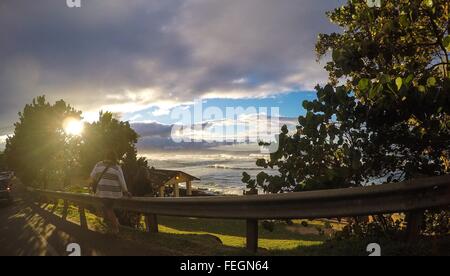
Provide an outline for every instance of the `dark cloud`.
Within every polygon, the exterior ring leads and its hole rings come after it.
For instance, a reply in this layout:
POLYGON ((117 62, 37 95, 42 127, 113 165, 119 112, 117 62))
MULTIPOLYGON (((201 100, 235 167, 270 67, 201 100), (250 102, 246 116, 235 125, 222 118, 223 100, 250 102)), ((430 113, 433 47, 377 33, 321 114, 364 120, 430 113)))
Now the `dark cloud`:
POLYGON ((153 137, 169 138, 171 135, 173 125, 166 125, 155 122, 151 122, 153 123, 136 123, 131 125, 134 130, 138 133, 141 138, 155 138, 153 137))
POLYGON ((102 108, 124 113, 146 108, 153 105, 188 102, 198 97, 252 97, 277 93, 300 86, 311 87, 326 77, 321 65, 315 64, 313 46, 319 32, 329 32, 334 30, 323 14, 338 5, 337 1, 321 0, 132 0, 82 0, 83 7, 79 9, 70 9, 65 6, 65 0, 5 0, 0 2, 0 126, 9 125, 15 120, 17 111, 37 95, 46 94, 52 100, 63 98, 81 109, 92 111, 102 108))
POLYGON ((269 136, 278 135, 282 125, 287 125, 291 131, 295 131, 299 119, 286 117, 281 117, 272 122, 274 126, 269 126, 267 122, 271 122, 273 118, 269 116, 266 121, 262 124, 258 121, 266 118, 259 118, 255 115, 245 116, 246 115, 236 118, 232 125, 255 125, 266 126, 258 130, 259 132, 248 132, 248 129, 242 128, 236 132, 234 137, 241 142, 226 141, 225 136, 223 136, 221 141, 199 141, 198 139, 192 140, 198 135, 190 136, 192 132, 188 130, 195 128, 197 132, 203 133, 203 137, 207 139, 211 134, 219 128, 223 130, 227 128, 227 120, 215 120, 204 122, 191 126, 186 126, 177 129, 182 131, 185 130, 186 138, 181 141, 172 138, 172 134, 173 130, 178 130, 172 125, 168 125, 155 122, 134 123, 130 125, 139 135, 138 149, 142 152, 146 152, 154 150, 201 150, 214 149, 221 146, 223 151, 227 149, 222 146, 248 145, 254 145, 248 148, 256 152, 259 148, 256 142, 245 141, 252 135, 263 135, 269 131, 269 136))

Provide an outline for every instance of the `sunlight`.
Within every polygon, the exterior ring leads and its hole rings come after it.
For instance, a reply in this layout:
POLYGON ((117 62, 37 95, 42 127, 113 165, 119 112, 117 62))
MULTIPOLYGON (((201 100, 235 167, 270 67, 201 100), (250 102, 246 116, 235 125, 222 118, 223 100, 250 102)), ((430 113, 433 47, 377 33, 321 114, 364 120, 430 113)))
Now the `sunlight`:
POLYGON ((81 120, 74 118, 68 118, 64 120, 63 125, 64 132, 69 135, 77 136, 81 136, 83 132, 84 128, 84 124, 81 120))

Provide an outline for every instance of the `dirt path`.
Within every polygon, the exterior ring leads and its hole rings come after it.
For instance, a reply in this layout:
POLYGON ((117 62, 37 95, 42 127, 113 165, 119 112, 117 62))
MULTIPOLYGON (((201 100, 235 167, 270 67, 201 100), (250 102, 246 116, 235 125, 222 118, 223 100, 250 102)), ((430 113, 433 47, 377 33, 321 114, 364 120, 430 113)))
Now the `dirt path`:
POLYGON ((146 256, 175 255, 176 253, 164 248, 157 248, 131 241, 125 241, 115 237, 105 235, 95 232, 81 229, 78 225, 68 222, 63 221, 59 218, 45 211, 30 203, 26 200, 26 196, 21 187, 16 185, 14 188, 13 193, 15 200, 14 204, 9 206, 0 206, 0 256, 68 256, 70 253, 66 251, 68 245, 75 242, 81 246, 81 255, 88 256, 119 256, 123 255, 127 256, 132 255, 146 256))

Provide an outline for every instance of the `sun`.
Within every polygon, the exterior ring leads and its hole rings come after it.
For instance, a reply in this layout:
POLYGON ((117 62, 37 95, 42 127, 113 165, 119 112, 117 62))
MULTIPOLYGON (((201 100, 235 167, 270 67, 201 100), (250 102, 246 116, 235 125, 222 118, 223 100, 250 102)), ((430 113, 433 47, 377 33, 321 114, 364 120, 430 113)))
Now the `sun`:
POLYGON ((83 132, 84 128, 84 124, 81 120, 74 118, 68 118, 64 120, 63 125, 64 132, 68 135, 77 136, 81 136, 83 132))

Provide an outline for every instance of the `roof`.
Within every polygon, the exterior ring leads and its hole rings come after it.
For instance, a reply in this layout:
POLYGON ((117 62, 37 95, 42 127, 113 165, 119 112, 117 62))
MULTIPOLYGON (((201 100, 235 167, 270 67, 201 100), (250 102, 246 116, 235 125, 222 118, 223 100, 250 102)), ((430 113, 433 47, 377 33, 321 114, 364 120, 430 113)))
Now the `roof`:
POLYGON ((153 168, 152 168, 150 169, 149 170, 149 179, 155 184, 160 186, 165 185, 169 185, 187 182, 200 180, 200 179, 196 177, 181 171, 171 170, 161 170, 153 168))

